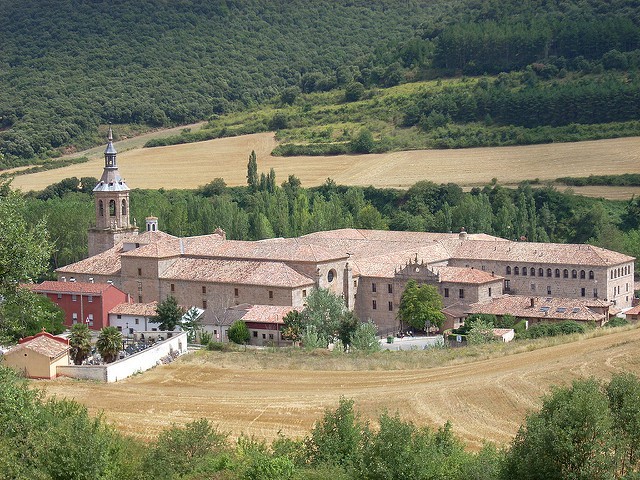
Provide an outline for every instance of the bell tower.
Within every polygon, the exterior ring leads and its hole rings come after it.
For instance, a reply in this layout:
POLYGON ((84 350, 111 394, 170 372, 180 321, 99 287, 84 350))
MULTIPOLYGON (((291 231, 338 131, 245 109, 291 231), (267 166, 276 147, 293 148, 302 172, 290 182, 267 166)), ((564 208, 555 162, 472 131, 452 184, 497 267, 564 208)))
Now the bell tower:
POLYGON ((117 165, 117 152, 113 144, 113 136, 111 127, 109 127, 108 136, 108 143, 104 153, 105 161, 104 169, 99 182, 93 190, 95 199, 96 225, 88 230, 89 256, 95 255, 109 249, 125 237, 138 234, 138 229, 129 222, 129 188, 121 177, 117 165))

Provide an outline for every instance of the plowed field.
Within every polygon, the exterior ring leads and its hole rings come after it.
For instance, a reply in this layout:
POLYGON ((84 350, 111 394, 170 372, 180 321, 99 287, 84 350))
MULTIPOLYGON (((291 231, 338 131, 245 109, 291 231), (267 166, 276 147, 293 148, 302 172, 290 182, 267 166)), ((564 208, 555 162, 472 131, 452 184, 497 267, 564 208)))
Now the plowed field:
MULTIPOLYGON (((488 184, 495 177, 502 184, 516 184, 520 181, 538 179, 546 181, 565 176, 587 176, 591 174, 640 173, 640 137, 528 146, 447 150, 423 150, 364 155, 349 155, 314 157, 271 157, 270 152, 277 145, 272 132, 179 145, 146 149, 139 148, 144 138, 158 136, 157 132, 147 136, 116 143, 120 171, 131 188, 194 188, 207 183, 217 177, 222 177, 229 186, 246 185, 246 167, 249 154, 254 149, 257 154, 259 171, 266 172, 273 167, 280 182, 294 173, 306 187, 322 184, 329 176, 339 184, 384 187, 408 187, 420 180, 430 180, 436 183, 454 182, 464 187, 488 184)), ((39 190, 66 177, 100 176, 103 166, 102 148, 89 151, 88 156, 93 159, 83 164, 17 177, 12 184, 24 191, 39 190)), ((590 195, 607 196, 607 187, 595 188, 588 191, 590 195)), ((622 197, 629 198, 637 189, 626 189, 622 197)), ((612 197, 621 198, 619 188, 612 197)))
POLYGON ((540 406, 540 397, 549 391, 551 385, 566 385, 574 379, 592 376, 607 380, 614 372, 629 371, 640 375, 640 328, 569 343, 464 363, 454 362, 441 367, 380 370, 367 360, 362 368, 340 365, 340 358, 322 364, 334 370, 316 370, 282 354, 261 355, 250 352, 190 356, 115 384, 104 384, 63 379, 50 382, 38 382, 51 394, 73 398, 89 407, 92 412, 104 411, 105 417, 122 431, 144 439, 151 439, 167 426, 205 417, 236 436, 243 433, 271 441, 279 432, 296 437, 304 436, 327 407, 335 408, 341 396, 354 399, 357 408, 365 417, 375 419, 384 409, 422 425, 439 426, 451 419, 455 432, 472 448, 478 448, 485 439, 503 444, 509 442, 528 412, 540 406))

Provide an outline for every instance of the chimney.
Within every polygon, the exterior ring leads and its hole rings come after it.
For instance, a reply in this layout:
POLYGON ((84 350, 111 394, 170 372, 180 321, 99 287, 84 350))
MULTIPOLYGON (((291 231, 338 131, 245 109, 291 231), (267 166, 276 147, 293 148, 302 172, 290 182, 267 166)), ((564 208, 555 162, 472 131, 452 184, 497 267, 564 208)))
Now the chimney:
POLYGON ((111 280, 107 280, 107 284, 112 285, 113 285, 113 281, 111 280))
POLYGON ((72 283, 75 283, 76 281, 75 277, 72 277, 68 280, 72 283))
POLYGON ((466 240, 467 238, 467 233, 464 227, 462 227, 460 232, 459 235, 459 239, 462 240, 466 240))
POLYGON ((89 277, 89 283, 94 283, 94 277, 89 277))
POLYGON ((65 276, 61 276, 60 279, 60 281, 65 282, 66 282, 66 278, 65 276))

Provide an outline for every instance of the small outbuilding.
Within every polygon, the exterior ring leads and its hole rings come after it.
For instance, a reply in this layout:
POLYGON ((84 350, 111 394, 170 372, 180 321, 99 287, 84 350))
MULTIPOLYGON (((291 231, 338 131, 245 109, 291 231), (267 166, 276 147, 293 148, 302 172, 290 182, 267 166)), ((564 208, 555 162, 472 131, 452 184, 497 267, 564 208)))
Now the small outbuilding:
POLYGON ((68 340, 43 331, 33 336, 24 338, 20 340, 19 344, 12 348, 4 354, 4 364, 13 368, 21 372, 28 378, 40 379, 54 379, 57 375, 57 367, 69 365, 69 348, 68 340))

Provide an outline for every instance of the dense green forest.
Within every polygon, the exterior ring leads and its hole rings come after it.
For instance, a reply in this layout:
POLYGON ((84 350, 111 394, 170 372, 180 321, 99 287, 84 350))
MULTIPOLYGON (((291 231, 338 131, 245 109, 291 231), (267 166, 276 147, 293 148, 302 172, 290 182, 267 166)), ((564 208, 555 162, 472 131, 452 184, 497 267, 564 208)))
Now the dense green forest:
POLYGON ((449 422, 436 429, 416 425, 388 412, 381 413, 375 426, 361 418, 353 401, 341 399, 336 409, 327 409, 308 435, 298 440, 281 435, 270 444, 243 435, 234 443, 227 434, 205 419, 195 420, 183 426, 175 425, 161 432, 157 439, 146 444, 121 435, 100 418, 91 417, 84 406, 70 400, 46 399, 41 391, 31 388, 10 369, 0 366, 0 479, 173 479, 194 480, 203 479, 290 480, 337 479, 418 480, 427 478, 453 480, 572 479, 604 480, 637 478, 640 462, 636 447, 640 432, 639 380, 631 374, 617 374, 605 385, 593 380, 575 380, 571 386, 556 389, 544 399, 540 410, 529 414, 511 444, 502 450, 488 443, 478 453, 470 453, 455 435, 449 422))
MULTIPOLYGON (((252 184, 247 187, 227 187, 222 179, 217 179, 195 190, 131 190, 131 216, 142 226, 147 215, 158 216, 161 230, 180 236, 207 234, 220 227, 226 231, 228 238, 245 240, 297 236, 316 231, 350 227, 415 231, 454 232, 464 227, 471 233, 481 232, 515 240, 592 243, 640 258, 640 198, 624 202, 593 199, 559 191, 551 186, 523 184, 516 189, 507 188, 495 183, 465 193, 457 184, 436 184, 426 181, 418 182, 407 190, 383 189, 339 186, 329 179, 320 187, 305 189, 294 175, 279 184, 272 169, 268 174, 254 172, 252 184)), ((87 255, 87 230, 95 221, 91 188, 98 181, 94 178, 71 178, 50 186, 42 192, 31 192, 26 199, 26 214, 30 225, 44 219, 54 248, 51 267, 56 268, 81 259, 87 255)))
MULTIPOLYGON (((502 1, 458 0, 285 1, 225 0, 210 2, 148 0, 107 2, 0 0, 4 20, 0 39, 0 168, 12 167, 98 143, 97 127, 109 121, 150 127, 186 123, 248 108, 276 99, 295 100, 295 94, 338 90, 351 102, 371 90, 410 82, 459 75, 498 75, 496 81, 475 83, 421 99, 403 120, 406 127, 419 124, 426 133, 454 122, 455 126, 431 139, 435 148, 504 143, 532 143, 589 137, 603 126, 584 130, 584 125, 617 123, 609 135, 638 135, 637 121, 637 71, 640 60, 640 8, 635 0, 502 1), (487 131, 486 125, 499 125, 503 131, 487 131), (543 130, 548 127, 569 129, 561 133, 543 130)), ((415 147, 419 142, 398 141, 389 148, 415 147)), ((264 128, 282 129, 277 119, 264 128)))

